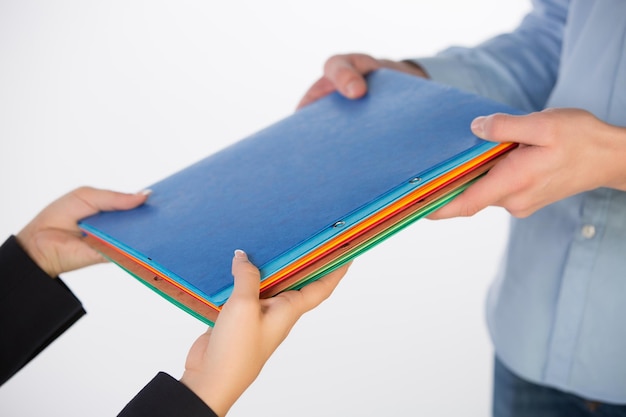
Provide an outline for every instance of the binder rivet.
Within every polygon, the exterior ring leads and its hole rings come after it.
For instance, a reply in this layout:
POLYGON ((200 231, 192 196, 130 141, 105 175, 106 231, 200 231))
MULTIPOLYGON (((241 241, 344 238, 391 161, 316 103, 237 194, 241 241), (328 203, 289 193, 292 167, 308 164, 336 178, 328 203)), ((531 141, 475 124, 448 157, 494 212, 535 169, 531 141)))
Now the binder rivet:
POLYGON ((338 221, 332 226, 335 228, 337 228, 341 227, 345 225, 345 221, 338 221))
POLYGON ((412 178, 409 182, 412 184, 416 183, 421 181, 421 178, 419 177, 416 177, 412 178))

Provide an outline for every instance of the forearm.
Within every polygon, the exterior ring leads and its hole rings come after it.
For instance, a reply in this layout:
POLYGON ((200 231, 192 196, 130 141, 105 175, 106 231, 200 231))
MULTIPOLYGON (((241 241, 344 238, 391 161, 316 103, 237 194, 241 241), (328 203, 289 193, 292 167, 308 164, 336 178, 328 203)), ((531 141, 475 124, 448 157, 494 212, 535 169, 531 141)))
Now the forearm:
POLYGON ((533 111, 542 109, 556 81, 560 58, 564 25, 566 20, 568 4, 567 0, 535 1, 533 11, 527 15, 516 30, 510 33, 498 36, 472 48, 452 47, 430 58, 415 58, 431 79, 479 94, 527 111, 533 111))
POLYGON ((5 382, 81 317, 85 312, 80 302, 63 283, 60 279, 54 279, 49 276, 34 263, 19 245, 14 237, 10 237, 0 248, 0 335, 0 384, 5 382))

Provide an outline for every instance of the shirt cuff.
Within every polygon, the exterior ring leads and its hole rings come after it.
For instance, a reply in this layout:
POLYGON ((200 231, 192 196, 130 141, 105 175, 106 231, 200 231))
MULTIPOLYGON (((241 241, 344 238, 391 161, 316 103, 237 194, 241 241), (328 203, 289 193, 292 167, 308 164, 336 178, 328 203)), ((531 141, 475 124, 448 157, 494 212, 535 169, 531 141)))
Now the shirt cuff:
POLYGON ((480 85, 476 80, 477 75, 472 67, 465 65, 456 57, 440 56, 420 58, 409 60, 420 66, 432 80, 443 84, 455 87, 462 90, 476 94, 482 94, 480 85))

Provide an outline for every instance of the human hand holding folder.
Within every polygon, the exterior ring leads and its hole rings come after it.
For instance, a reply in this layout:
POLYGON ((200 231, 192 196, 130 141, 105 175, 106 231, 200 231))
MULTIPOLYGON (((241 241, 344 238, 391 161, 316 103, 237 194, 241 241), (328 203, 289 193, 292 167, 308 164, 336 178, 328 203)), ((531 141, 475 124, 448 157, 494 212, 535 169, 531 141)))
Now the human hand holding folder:
POLYGON ((273 298, 259 299, 260 272, 248 259, 244 252, 236 251, 232 263, 232 270, 234 278, 234 291, 224 306, 215 325, 197 339, 189 352, 181 381, 196 393, 219 416, 224 416, 239 397, 256 378, 269 358, 286 337, 298 319, 305 313, 317 306, 331 294, 347 271, 348 265, 342 267, 298 291, 286 291, 273 298))
POLYGON ((428 78, 426 72, 419 66, 409 61, 394 61, 386 59, 378 59, 365 54, 353 53, 352 54, 336 55, 329 58, 324 65, 324 73, 306 92, 298 104, 298 109, 310 104, 335 91, 350 99, 358 99, 365 95, 368 89, 365 75, 382 68, 386 68, 423 78, 428 78))
POLYGON ((94 264, 107 261, 106 259, 85 242, 77 222, 83 218, 103 211, 132 209, 144 203, 148 197, 149 192, 143 192, 132 194, 118 192, 87 187, 80 187, 55 200, 46 207, 19 232, 16 237, 21 246, 36 264, 51 277, 56 277, 60 274, 94 264))
POLYGON ((475 119, 470 127, 478 137, 495 142, 505 142, 513 139, 522 145, 511 153, 480 180, 450 204, 433 213, 432 218, 441 219, 460 216, 470 216, 488 206, 501 206, 516 217, 526 217, 545 206, 579 193, 603 187, 626 191, 626 176, 623 163, 626 152, 626 128, 607 124, 585 110, 560 108, 518 116, 503 114, 495 114, 475 119))

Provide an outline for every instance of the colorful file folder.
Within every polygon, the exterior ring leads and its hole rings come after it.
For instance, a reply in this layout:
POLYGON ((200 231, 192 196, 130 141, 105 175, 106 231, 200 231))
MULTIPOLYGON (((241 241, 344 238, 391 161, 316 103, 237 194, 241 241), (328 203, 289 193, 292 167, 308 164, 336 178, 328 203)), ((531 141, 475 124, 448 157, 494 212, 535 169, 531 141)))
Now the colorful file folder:
POLYGON ((79 222, 88 242, 105 255, 161 295, 206 323, 212 324, 232 291, 231 260, 234 249, 243 249, 261 270, 261 296, 270 297, 284 290, 297 289, 335 269, 412 223, 447 203, 517 145, 511 143, 501 144, 484 141, 474 136, 468 128, 474 117, 497 112, 520 114, 519 110, 427 80, 383 68, 368 75, 368 94, 360 100, 348 100, 336 93, 323 98, 276 123, 150 186, 153 192, 146 204, 130 211, 100 213, 79 222))

